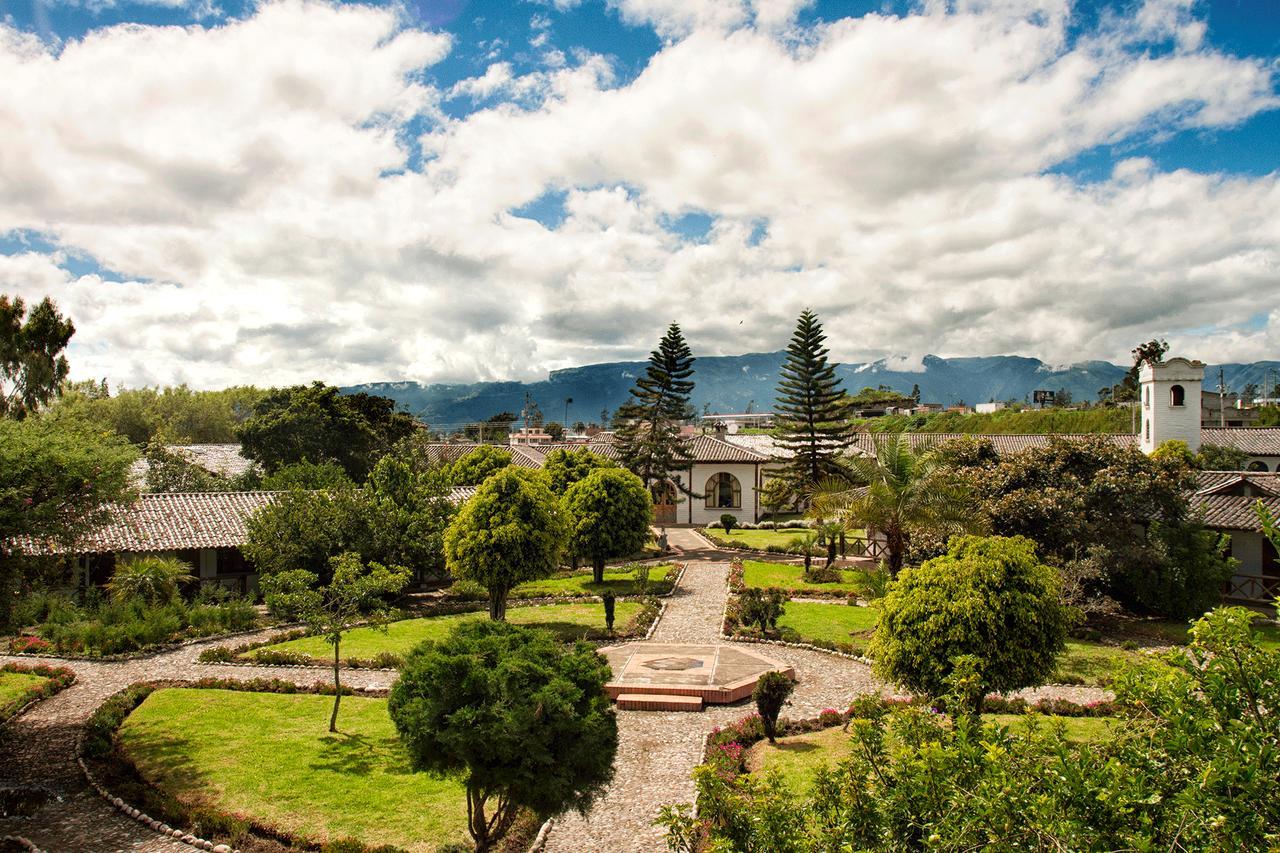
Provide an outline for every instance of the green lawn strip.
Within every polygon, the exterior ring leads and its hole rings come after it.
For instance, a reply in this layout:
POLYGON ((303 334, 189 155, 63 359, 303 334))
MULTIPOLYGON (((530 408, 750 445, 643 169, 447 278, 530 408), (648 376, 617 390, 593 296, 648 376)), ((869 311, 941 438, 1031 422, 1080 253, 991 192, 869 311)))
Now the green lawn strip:
POLYGON ((713 541, 721 544, 730 543, 760 549, 770 546, 789 547, 793 545, 799 546, 807 530, 801 529, 767 530, 744 530, 736 529, 727 533, 723 530, 705 529, 700 531, 713 541))
POLYGON ((47 681, 45 677, 29 673, 0 672, 0 717, 3 717, 3 712, 25 704, 29 701, 26 697, 47 681))
POLYGON ((1141 652, 1095 642, 1068 639, 1065 650, 1049 680, 1052 683, 1078 683, 1093 686, 1104 686, 1109 685, 1119 664, 1152 659, 1150 655, 1145 655, 1141 652))
POLYGON ((776 588, 798 593, 836 593, 847 594, 857 592, 858 587, 853 583, 859 572, 848 570, 841 570, 844 581, 818 584, 808 583, 803 580, 803 565, 747 560, 743 564, 745 586, 759 588, 776 588))
MULTIPOLYGON (((800 789, 809 784, 815 771, 822 765, 833 766, 848 756, 850 747, 850 735, 838 727, 779 739, 776 746, 762 740, 748 749, 747 766, 753 773, 776 768, 790 785, 800 789)), ((1068 740, 1086 741, 1103 739, 1116 724, 1116 718, 1100 717, 1070 717, 1036 716, 1041 727, 1054 725, 1060 720, 1065 726, 1065 735, 1068 740)), ((986 714, 983 721, 999 723, 1016 731, 1027 724, 1027 715, 999 714, 986 714)))
POLYGON ((465 789, 457 779, 442 779, 410 771, 409 762, 388 715, 384 698, 344 697, 336 735, 326 731, 333 697, 192 689, 156 690, 128 717, 119 731, 120 746, 146 779, 188 804, 206 804, 244 816, 315 843, 351 836, 371 845, 392 844, 414 851, 433 851, 442 844, 467 841, 465 789))
MULTIPOLYGON (((487 618, 487 610, 467 613, 402 620, 390 623, 385 632, 370 628, 355 628, 343 637, 340 653, 345 658, 371 658, 385 651, 403 655, 423 641, 444 639, 453 628, 464 621, 487 618)), ((588 629, 604 630, 603 604, 599 602, 573 602, 553 605, 512 607, 506 613, 509 622, 543 628, 566 640, 581 638, 588 629)), ((272 645, 247 653, 251 658, 260 651, 287 651, 327 660, 332 654, 332 646, 321 637, 311 636, 272 645)), ((621 630, 642 608, 639 602, 621 601, 616 603, 615 630, 621 630)))
MULTIPOLYGON (((593 583, 591 570, 563 577, 555 577, 522 584, 512 589, 512 597, 535 597, 582 594, 598 595, 609 589, 617 596, 638 595, 639 590, 635 582, 633 570, 606 569, 603 584, 593 583)), ((649 584, 665 580, 676 569, 669 565, 650 566, 649 584)))
POLYGON ((847 644, 854 647, 855 653, 862 653, 876 624, 878 612, 874 607, 850 606, 846 604, 788 601, 784 613, 777 623, 780 628, 789 628, 800 634, 801 642, 847 644))

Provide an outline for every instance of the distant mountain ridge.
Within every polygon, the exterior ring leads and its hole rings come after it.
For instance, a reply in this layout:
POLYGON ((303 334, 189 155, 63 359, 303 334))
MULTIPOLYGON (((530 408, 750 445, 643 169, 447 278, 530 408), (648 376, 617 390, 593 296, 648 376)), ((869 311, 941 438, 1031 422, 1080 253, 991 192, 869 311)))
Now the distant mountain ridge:
MULTIPOLYGON (((506 410, 519 415, 527 392, 536 401, 547 421, 565 420, 565 400, 569 397, 568 423, 598 421, 603 408, 611 412, 628 399, 628 392, 648 362, 613 362, 556 370, 545 381, 424 384, 408 381, 364 383, 342 389, 351 392, 361 391, 393 398, 405 409, 439 429, 452 429, 506 410)), ((999 356, 947 358, 925 355, 917 371, 890 366, 890 360, 839 365, 838 372, 851 394, 866 386, 886 385, 907 395, 918 383, 923 401, 950 404, 1027 398, 1036 389, 1068 390, 1076 401, 1096 399, 1098 389, 1120 383, 1128 368, 1102 361, 1091 361, 1055 368, 1037 359, 1019 356, 999 356)), ((693 403, 698 411, 731 412, 772 410, 779 371, 785 354, 781 351, 730 356, 699 356, 695 362, 693 403)), ((1222 366, 1228 388, 1239 389, 1250 383, 1262 386, 1268 368, 1280 376, 1280 360, 1222 366)), ((1207 365, 1205 388, 1216 388, 1219 365, 1207 365)))

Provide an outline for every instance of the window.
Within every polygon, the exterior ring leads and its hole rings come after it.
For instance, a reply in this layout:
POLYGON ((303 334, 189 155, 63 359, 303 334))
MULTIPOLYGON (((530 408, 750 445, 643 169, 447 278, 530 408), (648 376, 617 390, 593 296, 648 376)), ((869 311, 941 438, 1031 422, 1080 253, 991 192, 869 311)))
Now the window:
POLYGON ((1150 418, 1144 420, 1145 439, 1149 441, 1151 437, 1150 418))
POLYGON ((1170 387, 1170 393, 1171 405, 1177 407, 1181 407, 1185 405, 1185 391, 1183 386, 1175 384, 1170 387))
POLYGON ((1246 470, 1252 472, 1267 472, 1268 468, 1266 464, 1259 460, 1254 460, 1249 462, 1246 470))
POLYGON ((1147 386, 1143 386, 1142 392, 1143 408, 1148 408, 1150 404, 1150 388, 1147 386))
POLYGON ((705 490, 705 505, 707 509, 730 508, 741 508, 741 487, 737 478, 725 471, 712 476, 707 482, 705 490))

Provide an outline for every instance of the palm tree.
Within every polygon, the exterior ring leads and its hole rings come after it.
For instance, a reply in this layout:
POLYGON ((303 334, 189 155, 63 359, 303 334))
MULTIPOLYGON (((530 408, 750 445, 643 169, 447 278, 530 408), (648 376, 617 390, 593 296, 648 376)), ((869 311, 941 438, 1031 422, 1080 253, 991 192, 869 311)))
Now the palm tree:
POLYGON ((895 577, 902 566, 906 548, 913 532, 928 530, 953 530, 957 532, 975 532, 981 526, 967 490, 954 481, 939 476, 939 463, 933 453, 915 453, 904 434, 875 437, 873 456, 856 456, 848 461, 852 481, 826 480, 810 493, 811 514, 817 518, 839 520, 848 529, 863 527, 870 534, 874 531, 884 536, 890 573, 895 577))

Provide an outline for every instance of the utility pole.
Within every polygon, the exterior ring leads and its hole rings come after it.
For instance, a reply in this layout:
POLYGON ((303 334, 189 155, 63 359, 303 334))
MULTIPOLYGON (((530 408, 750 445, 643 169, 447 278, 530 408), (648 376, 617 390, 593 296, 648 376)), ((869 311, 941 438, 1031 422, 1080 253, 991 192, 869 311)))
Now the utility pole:
POLYGON ((564 417, 563 426, 567 432, 569 428, 569 406, 573 403, 573 399, 570 397, 566 397, 564 403, 564 417))
POLYGON ((1220 413, 1220 427, 1225 427, 1225 375, 1224 368, 1220 366, 1219 375, 1219 391, 1220 413))

